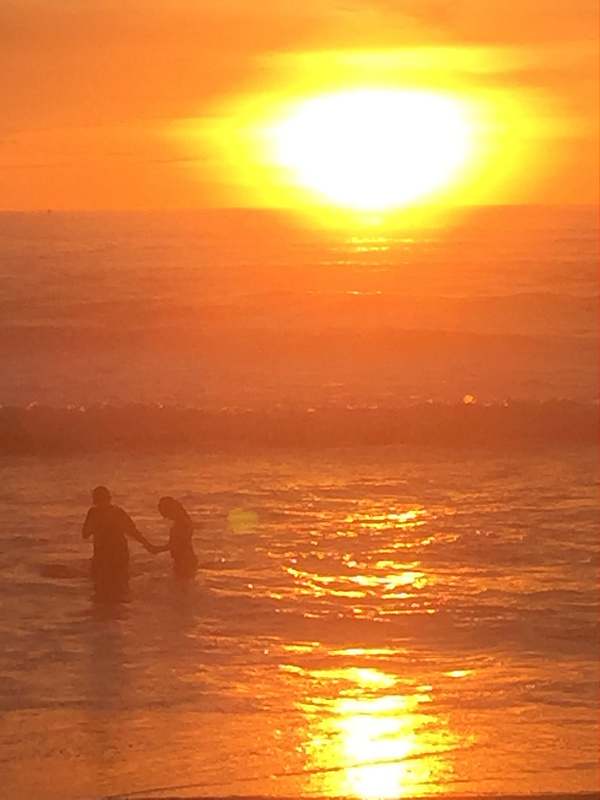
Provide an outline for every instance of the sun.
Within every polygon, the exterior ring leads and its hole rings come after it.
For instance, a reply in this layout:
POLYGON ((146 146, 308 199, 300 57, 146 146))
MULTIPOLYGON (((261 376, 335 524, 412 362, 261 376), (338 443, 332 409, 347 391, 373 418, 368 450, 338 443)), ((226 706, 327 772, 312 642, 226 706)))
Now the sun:
POLYGON ((201 186, 203 201, 212 206, 280 209, 318 228, 413 226, 431 221, 451 224, 453 217, 471 206, 514 202, 521 194, 526 181, 536 185, 544 179, 543 164, 537 160, 537 151, 543 151, 549 112, 536 94, 512 85, 505 87, 483 80, 497 71, 497 54, 473 48, 434 47, 392 51, 333 51, 275 54, 263 63, 254 80, 249 79, 243 91, 220 96, 198 116, 169 121, 163 132, 184 156, 177 162, 180 170, 201 186))
POLYGON ((435 92, 383 89, 363 89, 322 95, 299 102, 285 118, 275 121, 265 130, 274 163, 287 173, 288 182, 314 195, 315 199, 353 210, 387 210, 410 205, 450 183, 468 160, 471 143, 471 133, 467 113, 456 99, 435 92))

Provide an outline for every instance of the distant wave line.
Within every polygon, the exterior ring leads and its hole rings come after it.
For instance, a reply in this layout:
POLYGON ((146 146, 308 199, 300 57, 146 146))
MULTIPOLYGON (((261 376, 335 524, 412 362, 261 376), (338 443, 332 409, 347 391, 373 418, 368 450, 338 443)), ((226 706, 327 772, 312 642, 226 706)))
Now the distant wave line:
POLYGON ((259 409, 225 408, 217 410, 155 404, 103 405, 59 408, 33 404, 27 408, 0 406, 0 455, 91 452, 110 450, 140 451, 199 450, 242 448, 311 448, 345 446, 411 444, 453 446, 552 445, 597 444, 599 429, 599 403, 560 400, 507 402, 491 404, 476 403, 473 397, 467 395, 462 403, 423 402, 397 407, 332 405, 313 408, 281 408, 259 409))

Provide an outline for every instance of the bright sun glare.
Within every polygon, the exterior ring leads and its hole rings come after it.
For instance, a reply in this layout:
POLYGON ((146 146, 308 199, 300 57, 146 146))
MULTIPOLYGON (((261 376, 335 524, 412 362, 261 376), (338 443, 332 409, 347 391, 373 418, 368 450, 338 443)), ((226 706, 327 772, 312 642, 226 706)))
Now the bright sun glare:
POLYGON ((479 80, 468 81, 464 76, 489 74, 496 68, 490 53, 452 48, 421 48, 398 52, 331 52, 294 54, 268 62, 274 71, 262 86, 220 100, 204 117, 179 120, 167 130, 169 136, 175 135, 190 156, 182 165, 214 189, 214 204, 285 209, 310 218, 317 226, 411 224, 466 206, 507 201, 522 183, 524 164, 535 161, 532 145, 540 134, 542 111, 533 97, 515 88, 484 87, 479 80))
POLYGON ((310 99, 300 103, 290 115, 270 126, 267 131, 275 162, 288 171, 292 182, 342 207, 359 210, 385 210, 407 205, 449 183, 468 159, 470 134, 469 125, 460 102, 432 92, 380 89, 339 92, 310 99))

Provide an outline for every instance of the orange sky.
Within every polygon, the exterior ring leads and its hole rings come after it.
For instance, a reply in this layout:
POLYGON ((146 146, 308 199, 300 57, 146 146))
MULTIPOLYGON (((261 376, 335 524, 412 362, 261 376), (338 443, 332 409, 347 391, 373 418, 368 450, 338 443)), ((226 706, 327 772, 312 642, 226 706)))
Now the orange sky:
MULTIPOLYGON (((243 203, 235 172, 225 172, 211 149, 182 147, 164 132, 179 119, 212 117, 227 99, 250 97, 259 89, 285 93, 284 57, 329 51, 401 52, 406 49, 456 48, 460 52, 478 51, 491 54, 487 70, 470 70, 468 84, 483 89, 525 92, 540 101, 536 112, 542 133, 535 145, 537 163, 524 164, 522 178, 501 201, 586 203, 597 202, 598 179, 597 132, 597 0, 308 0, 161 0, 13 0, 0 6, 0 209, 66 208, 170 208, 243 203)), ((453 77, 461 79, 461 66, 453 77)))

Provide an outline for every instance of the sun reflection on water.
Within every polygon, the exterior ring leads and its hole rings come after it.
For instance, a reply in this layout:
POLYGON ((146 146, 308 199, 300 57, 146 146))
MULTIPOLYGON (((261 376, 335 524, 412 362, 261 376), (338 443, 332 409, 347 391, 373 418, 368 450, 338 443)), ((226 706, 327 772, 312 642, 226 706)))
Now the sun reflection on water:
POLYGON ((310 785, 306 790, 331 795, 365 798, 391 798, 405 795, 432 794, 441 789, 451 770, 442 753, 450 746, 450 736, 441 722, 424 710, 430 700, 429 687, 414 687, 412 694, 398 694, 398 677, 370 668, 344 668, 309 671, 310 677, 318 682, 322 696, 316 696, 301 706, 308 723, 308 740, 306 747, 310 785))
MULTIPOLYGON (((284 648, 293 661, 279 667, 293 682, 296 692, 302 686, 296 705, 305 720, 306 731, 302 750, 305 756, 306 793, 369 799, 434 794, 444 790, 453 775, 449 751, 455 748, 458 740, 444 720, 436 717, 433 688, 411 668, 412 658, 397 642, 395 648, 380 640, 375 648, 356 643, 323 649, 323 645, 294 645, 284 648), (311 667, 301 664, 304 658, 311 659, 311 667), (401 663, 407 668, 401 673, 396 670, 401 663)), ((422 507, 383 503, 359 503, 323 524, 321 531, 310 533, 310 548, 292 555, 282 566, 289 580, 289 596, 301 596, 310 606, 302 615, 307 618, 331 618, 341 625, 349 619, 389 622, 402 613, 416 622, 438 611, 437 577, 425 554, 443 533, 438 530, 434 514, 422 507)), ((456 669, 449 678, 464 675, 456 669)))
MULTIPOLYGON (((358 508, 339 519, 343 526, 320 539, 311 540, 311 551, 301 555, 293 555, 282 567, 292 581, 290 591, 296 595, 309 596, 314 599, 368 601, 372 605, 366 613, 359 605, 347 610, 354 616, 366 615, 373 617, 406 612, 389 601, 416 601, 432 581, 432 577, 423 568, 420 560, 405 557, 414 548, 424 548, 434 542, 435 536, 421 529, 433 520, 434 516, 421 506, 405 508, 358 508)), ((413 604, 409 613, 418 613, 417 605, 413 604)), ((323 605, 323 614, 331 610, 331 606, 323 605)), ((432 613, 424 605, 421 612, 432 613)), ((306 614, 314 617, 316 611, 312 610, 306 614)))
POLYGON ((352 251, 358 253, 381 252, 387 252, 390 248, 390 241, 388 238, 381 236, 373 236, 367 237, 351 236, 348 241, 349 246, 352 251))
MULTIPOLYGON (((334 647, 306 642, 284 646, 291 663, 280 664, 283 675, 287 674, 306 727, 300 749, 305 759, 303 793, 327 796, 344 796, 364 799, 427 795, 445 791, 453 777, 453 751, 465 745, 445 720, 437 715, 433 674, 414 667, 414 654, 404 648, 406 631, 422 625, 426 616, 439 613, 441 577, 434 570, 435 554, 431 547, 447 535, 434 513, 422 507, 383 503, 358 503, 324 519, 320 530, 307 531, 308 545, 304 551, 288 552, 282 567, 288 580, 286 597, 303 597, 304 618, 334 620, 336 632, 343 632, 345 624, 354 641, 334 647), (355 620, 375 622, 384 635, 370 646, 355 639, 357 629, 351 627, 355 620), (389 637, 399 615, 405 615, 404 638, 389 637)), ((470 672, 453 663, 436 678, 446 682, 466 677, 470 672)))

